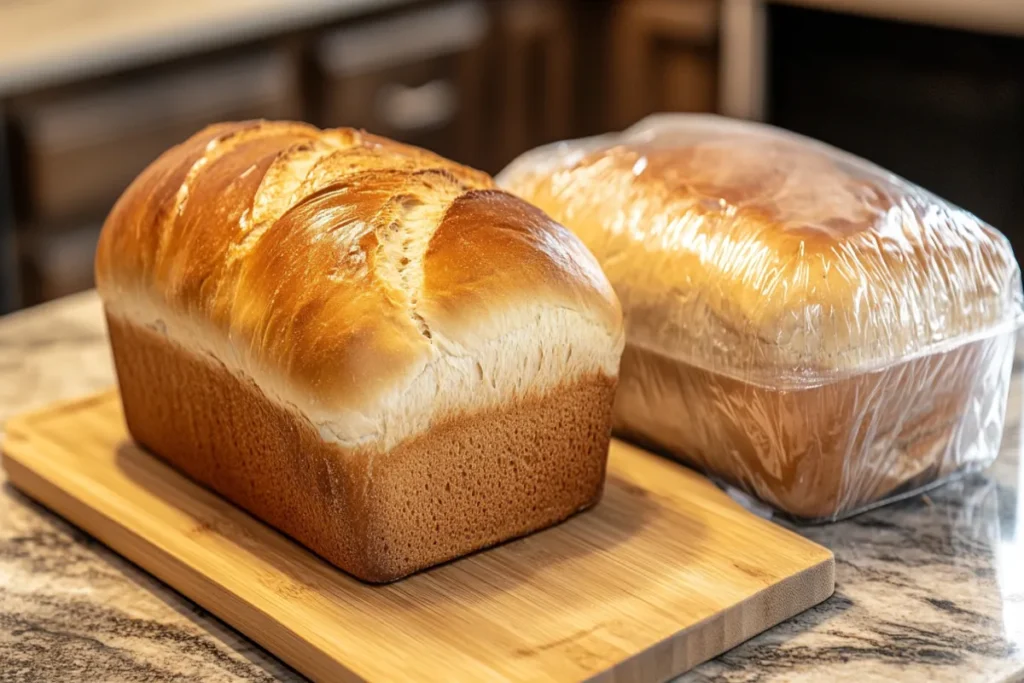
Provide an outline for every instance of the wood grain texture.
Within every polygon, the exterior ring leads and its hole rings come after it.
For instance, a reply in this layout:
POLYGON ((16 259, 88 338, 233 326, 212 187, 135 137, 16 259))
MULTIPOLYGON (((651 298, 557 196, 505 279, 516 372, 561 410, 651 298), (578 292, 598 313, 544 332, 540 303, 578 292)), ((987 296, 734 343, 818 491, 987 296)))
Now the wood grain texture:
POLYGON ((832 552, 748 513, 698 474, 625 444, 613 442, 605 498, 596 508, 557 527, 383 587, 372 587, 355 581, 136 447, 128 438, 117 393, 107 392, 10 420, 4 442, 4 466, 13 484, 234 626, 314 680, 552 680, 657 681, 680 673, 830 596, 834 587, 832 552))

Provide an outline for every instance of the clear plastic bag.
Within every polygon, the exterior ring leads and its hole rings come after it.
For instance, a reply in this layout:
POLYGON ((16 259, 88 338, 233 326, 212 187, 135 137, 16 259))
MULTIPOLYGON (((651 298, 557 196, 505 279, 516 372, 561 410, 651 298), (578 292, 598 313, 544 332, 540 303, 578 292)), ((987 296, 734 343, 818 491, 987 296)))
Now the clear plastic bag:
POLYGON ((499 185, 529 200, 577 233, 596 256, 616 289, 626 314, 627 340, 614 416, 619 434, 675 456, 799 519, 832 520, 916 491, 959 473, 984 468, 995 458, 1000 443, 1016 337, 1024 302, 1019 268, 1006 238, 973 215, 866 161, 819 142, 764 125, 702 115, 656 115, 621 133, 545 146, 521 156, 498 176, 499 185))

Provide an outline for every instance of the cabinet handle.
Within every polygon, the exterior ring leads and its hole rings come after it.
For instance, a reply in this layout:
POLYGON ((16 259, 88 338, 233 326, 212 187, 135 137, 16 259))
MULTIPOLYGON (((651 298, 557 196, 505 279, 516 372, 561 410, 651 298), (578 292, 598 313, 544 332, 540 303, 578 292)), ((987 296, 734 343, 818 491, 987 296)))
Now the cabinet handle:
POLYGON ((375 104, 377 115, 388 127, 395 130, 409 132, 439 127, 452 121, 458 108, 458 97, 456 89, 451 83, 443 79, 436 79, 416 87, 412 87, 399 84, 387 84, 378 91, 375 104))

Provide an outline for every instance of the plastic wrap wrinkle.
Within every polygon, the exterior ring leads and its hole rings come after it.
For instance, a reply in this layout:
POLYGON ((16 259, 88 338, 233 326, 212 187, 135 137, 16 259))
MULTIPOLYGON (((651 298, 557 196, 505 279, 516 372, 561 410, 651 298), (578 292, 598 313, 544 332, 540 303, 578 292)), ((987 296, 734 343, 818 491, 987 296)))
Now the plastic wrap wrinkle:
POLYGON ((499 184, 531 201, 578 234, 602 264, 626 311, 627 339, 616 409, 617 431, 658 450, 667 451, 796 517, 831 520, 992 461, 999 446, 1015 340, 1024 309, 1019 268, 1006 238, 973 215, 871 163, 822 143, 767 126, 702 115, 657 115, 624 132, 545 146, 521 156, 498 176, 499 184))

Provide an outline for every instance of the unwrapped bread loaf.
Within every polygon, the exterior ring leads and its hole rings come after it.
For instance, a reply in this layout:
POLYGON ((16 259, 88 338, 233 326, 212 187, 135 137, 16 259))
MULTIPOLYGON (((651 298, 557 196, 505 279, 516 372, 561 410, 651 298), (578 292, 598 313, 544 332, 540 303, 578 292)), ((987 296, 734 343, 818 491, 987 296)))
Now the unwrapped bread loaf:
POLYGON ((935 481, 955 471, 979 467, 994 458, 1000 438, 1021 297, 1020 273, 1007 239, 974 216, 869 163, 826 145, 766 126, 713 117, 680 115, 651 118, 623 134, 560 144, 525 154, 499 176, 500 183, 575 231, 597 257, 620 297, 627 320, 627 343, 615 413, 616 429, 633 439, 674 454, 797 517, 834 518, 935 481))
POLYGON ((423 151, 352 130, 321 130, 297 123, 247 122, 211 126, 159 157, 123 194, 104 225, 96 258, 97 287, 104 303, 128 428, 135 439, 187 473, 361 579, 383 582, 556 522, 596 501, 602 488, 610 431, 610 412, 624 337, 619 303, 597 263, 577 238, 534 207, 495 188, 490 177, 423 151))

